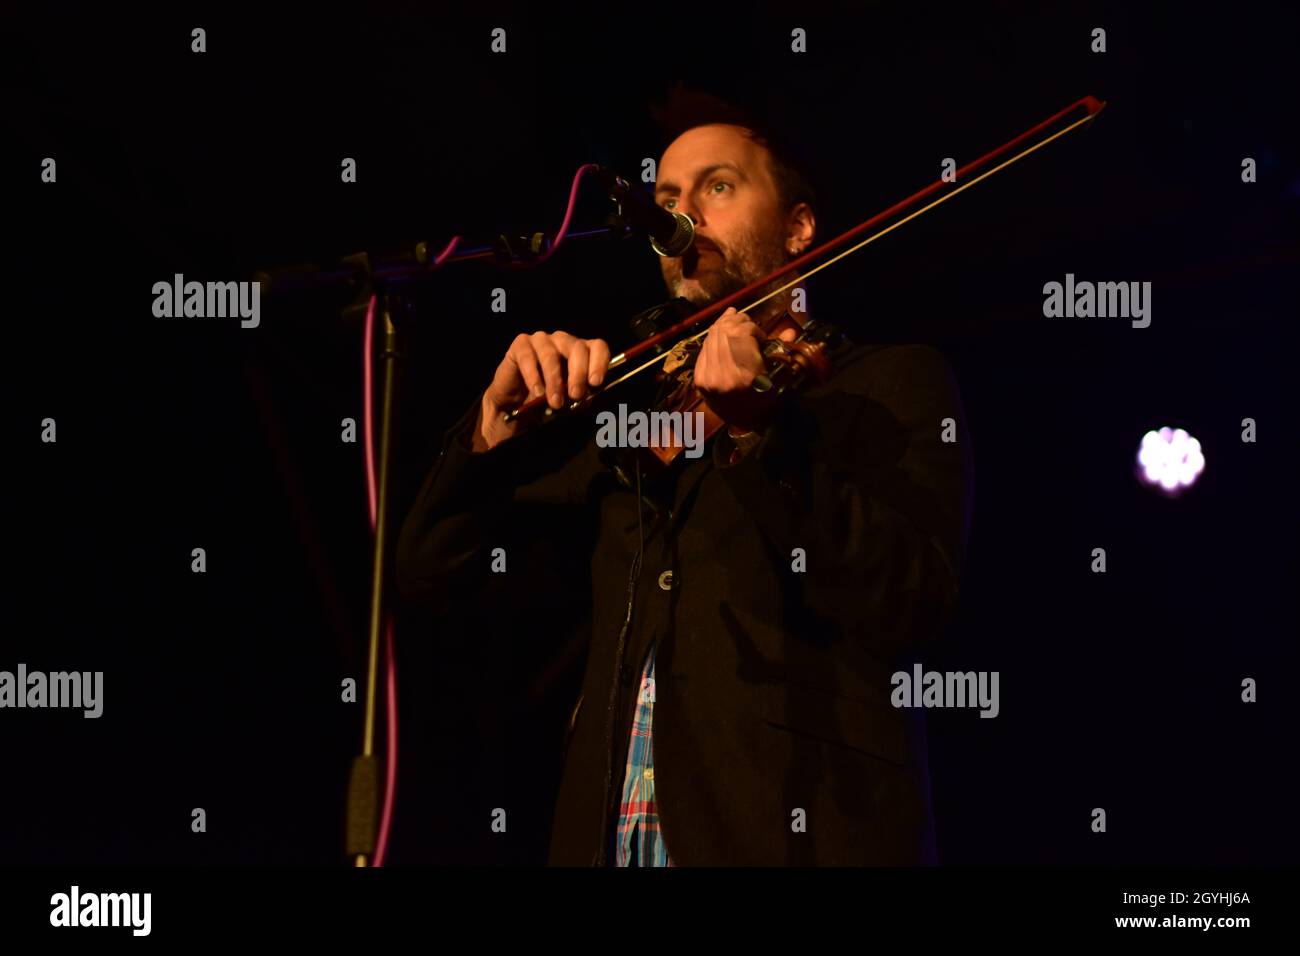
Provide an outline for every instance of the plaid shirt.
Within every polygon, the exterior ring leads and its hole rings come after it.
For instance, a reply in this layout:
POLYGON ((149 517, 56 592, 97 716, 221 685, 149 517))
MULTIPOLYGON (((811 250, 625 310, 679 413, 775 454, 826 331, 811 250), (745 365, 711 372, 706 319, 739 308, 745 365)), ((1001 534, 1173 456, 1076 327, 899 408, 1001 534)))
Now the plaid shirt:
POLYGON ((630 739, 617 829, 615 835, 616 845, 614 858, 616 866, 673 866, 662 837, 654 794, 652 727, 654 692, 655 646, 647 653, 630 739))

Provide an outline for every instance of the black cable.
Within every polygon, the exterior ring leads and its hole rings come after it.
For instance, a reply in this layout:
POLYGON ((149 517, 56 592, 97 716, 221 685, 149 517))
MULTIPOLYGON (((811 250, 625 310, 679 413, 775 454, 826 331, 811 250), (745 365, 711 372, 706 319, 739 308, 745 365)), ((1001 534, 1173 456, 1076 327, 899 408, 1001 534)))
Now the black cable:
POLYGON ((637 498, 638 538, 638 547, 629 575, 626 614, 616 645, 614 678, 609 695, 605 740, 606 758, 604 821, 602 829, 601 843, 596 862, 596 866, 605 866, 607 859, 607 851, 610 833, 613 780, 613 732, 619 703, 626 638, 633 615, 635 592, 641 569, 644 550, 643 512, 644 508, 641 483, 640 458, 634 454, 637 498))

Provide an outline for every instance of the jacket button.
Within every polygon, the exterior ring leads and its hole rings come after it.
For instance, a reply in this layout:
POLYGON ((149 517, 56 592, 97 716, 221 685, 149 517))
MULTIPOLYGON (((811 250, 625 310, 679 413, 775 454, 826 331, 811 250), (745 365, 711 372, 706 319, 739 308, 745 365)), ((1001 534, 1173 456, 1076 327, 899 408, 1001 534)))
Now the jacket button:
POLYGON ((664 572, 659 576, 658 581, 659 587, 665 591, 671 591, 676 584, 673 571, 669 570, 664 572))

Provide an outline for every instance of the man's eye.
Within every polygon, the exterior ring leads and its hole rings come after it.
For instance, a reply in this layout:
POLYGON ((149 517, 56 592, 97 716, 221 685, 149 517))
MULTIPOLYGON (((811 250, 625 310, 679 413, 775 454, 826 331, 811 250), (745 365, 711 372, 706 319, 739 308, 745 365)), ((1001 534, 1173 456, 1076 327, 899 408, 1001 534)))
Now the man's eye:
MULTIPOLYGON (((709 185, 708 189, 716 195, 720 195, 722 191, 734 189, 734 185, 726 181, 715 181, 709 185)), ((666 199, 662 204, 663 208, 671 209, 675 206, 676 199, 666 199)))

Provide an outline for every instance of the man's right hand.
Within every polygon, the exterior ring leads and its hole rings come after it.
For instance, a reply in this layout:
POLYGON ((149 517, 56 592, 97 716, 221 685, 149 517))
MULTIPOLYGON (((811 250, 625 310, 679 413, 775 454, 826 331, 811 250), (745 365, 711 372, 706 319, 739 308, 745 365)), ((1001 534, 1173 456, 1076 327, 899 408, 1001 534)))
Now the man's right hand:
POLYGON ((607 343, 600 339, 580 339, 562 331, 547 333, 538 331, 530 335, 520 334, 511 344, 482 397, 479 416, 472 433, 472 449, 477 452, 485 451, 508 439, 526 427, 519 419, 509 425, 502 420, 504 413, 521 405, 529 398, 545 395, 550 408, 559 409, 569 401, 584 398, 592 388, 603 382, 611 356, 607 343))

